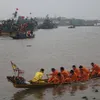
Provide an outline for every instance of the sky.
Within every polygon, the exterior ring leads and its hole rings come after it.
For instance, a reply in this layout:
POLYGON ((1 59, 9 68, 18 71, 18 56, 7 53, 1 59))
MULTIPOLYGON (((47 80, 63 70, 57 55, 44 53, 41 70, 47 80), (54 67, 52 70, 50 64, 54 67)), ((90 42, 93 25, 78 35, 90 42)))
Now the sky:
POLYGON ((100 0, 0 0, 0 19, 4 19, 12 17, 12 14, 15 10, 17 8, 19 9, 18 12, 19 15, 25 16, 40 17, 45 17, 48 13, 50 17, 56 17, 61 16, 69 18, 73 18, 86 19, 100 19, 100 11, 99 13, 100 7, 100 0), (30 16, 30 12, 32 13, 30 16))

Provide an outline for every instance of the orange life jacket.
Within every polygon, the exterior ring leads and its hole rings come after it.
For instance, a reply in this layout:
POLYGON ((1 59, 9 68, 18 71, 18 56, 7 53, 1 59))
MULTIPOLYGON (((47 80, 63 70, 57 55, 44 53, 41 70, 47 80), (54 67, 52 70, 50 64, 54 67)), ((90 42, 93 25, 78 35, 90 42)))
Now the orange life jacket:
POLYGON ((100 67, 96 64, 95 63, 92 69, 92 71, 100 72, 100 67))
POLYGON ((89 78, 89 74, 87 74, 87 71, 86 73, 83 69, 80 73, 80 81, 87 81, 89 78))
POLYGON ((56 69, 55 71, 50 74, 50 75, 54 76, 58 74, 58 71, 56 69))
POLYGON ((57 76, 58 72, 56 69, 55 71, 50 74, 51 76, 48 80, 48 82, 54 82, 57 76))
POLYGON ((75 81, 77 81, 78 80, 77 75, 74 71, 74 74, 70 74, 72 75, 70 77, 72 82, 75 81))
POLYGON ((61 73, 64 77, 64 79, 68 77, 69 77, 69 72, 65 70, 63 71, 61 71, 61 73))
POLYGON ((80 76, 80 70, 77 68, 72 69, 74 70, 74 72, 78 75, 76 76, 80 76))
POLYGON ((84 72, 87 74, 91 73, 88 71, 90 70, 85 67, 83 67, 82 70, 84 72))

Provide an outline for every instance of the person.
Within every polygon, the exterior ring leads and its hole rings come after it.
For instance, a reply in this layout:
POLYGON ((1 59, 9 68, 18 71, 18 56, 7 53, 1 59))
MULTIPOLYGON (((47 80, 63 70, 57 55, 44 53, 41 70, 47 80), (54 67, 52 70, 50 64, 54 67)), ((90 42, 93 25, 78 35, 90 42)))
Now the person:
POLYGON ((63 68, 65 67, 60 67, 61 74, 64 76, 64 80, 65 79, 69 77, 69 72, 68 71, 63 68))
POLYGON ((87 81, 89 78, 90 73, 88 69, 87 68, 82 66, 82 65, 79 66, 80 72, 80 81, 87 81))
POLYGON ((64 80, 66 81, 64 82, 68 82, 69 83, 78 81, 77 74, 73 71, 75 70, 70 70, 70 76, 64 80))
POLYGON ((52 76, 48 79, 48 83, 53 82, 54 82, 57 76, 58 72, 55 68, 53 68, 51 69, 52 73, 50 74, 46 74, 50 76, 52 76))
POLYGON ((78 81, 77 74, 73 71, 75 70, 70 70, 70 74, 71 82, 74 82, 78 81))
POLYGON ((29 31, 31 30, 27 31, 27 36, 30 37, 31 35, 31 31, 29 31))
POLYGON ((54 77, 53 83, 57 84, 60 83, 61 84, 65 82, 64 80, 64 76, 59 72, 55 78, 54 77))
POLYGON ((100 76, 100 66, 92 62, 91 65, 92 65, 92 69, 91 76, 100 76))
POLYGON ((80 77, 80 70, 78 68, 77 69, 75 65, 73 65, 72 68, 77 75, 77 77, 80 77))
POLYGON ((41 82, 39 83, 44 82, 42 78, 44 74, 44 69, 42 67, 38 73, 37 71, 34 77, 33 76, 32 82, 41 82))

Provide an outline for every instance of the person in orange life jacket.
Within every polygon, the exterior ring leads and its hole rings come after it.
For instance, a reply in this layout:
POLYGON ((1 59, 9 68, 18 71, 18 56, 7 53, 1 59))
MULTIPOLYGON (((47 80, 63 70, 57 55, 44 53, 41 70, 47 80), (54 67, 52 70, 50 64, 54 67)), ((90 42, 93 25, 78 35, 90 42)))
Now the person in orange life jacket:
POLYGON ((74 71, 77 75, 77 77, 80 77, 80 71, 78 67, 77 69, 75 65, 72 66, 72 67, 74 71))
POLYGON ((81 69, 88 74, 90 74, 90 72, 88 68, 84 67, 81 65, 79 67, 80 71, 81 69))
POLYGON ((71 82, 75 82, 78 81, 77 74, 73 71, 75 70, 71 70, 70 73, 71 82))
POLYGON ((56 76, 57 78, 58 71, 54 68, 51 69, 52 73, 48 75, 51 76, 48 80, 49 83, 55 81, 56 76))
POLYGON ((87 81, 89 78, 89 74, 90 74, 89 70, 81 65, 79 66, 80 72, 80 81, 87 81))
POLYGON ((65 79, 65 82, 71 83, 69 82, 74 82, 78 81, 78 79, 77 74, 73 71, 75 70, 70 70, 70 76, 69 77, 65 79))
POLYGON ((91 66, 92 64, 92 71, 91 75, 94 76, 100 76, 100 65, 99 67, 96 63, 95 65, 92 61, 91 66))
POLYGON ((56 77, 53 79, 53 83, 57 84, 58 83, 64 83, 65 81, 64 80, 64 76, 60 73, 58 73, 56 77))
POLYGON ((64 80, 65 79, 69 77, 69 72, 68 71, 63 68, 65 67, 60 67, 61 74, 64 76, 64 80))

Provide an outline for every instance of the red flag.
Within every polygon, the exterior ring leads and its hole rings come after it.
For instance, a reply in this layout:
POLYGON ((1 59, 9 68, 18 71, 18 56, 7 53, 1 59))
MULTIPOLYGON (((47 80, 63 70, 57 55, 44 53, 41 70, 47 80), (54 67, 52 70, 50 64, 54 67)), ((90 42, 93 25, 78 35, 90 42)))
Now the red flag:
POLYGON ((22 16, 20 17, 23 19, 26 17, 22 16))
POLYGON ((17 7, 16 10, 19 10, 17 7))

